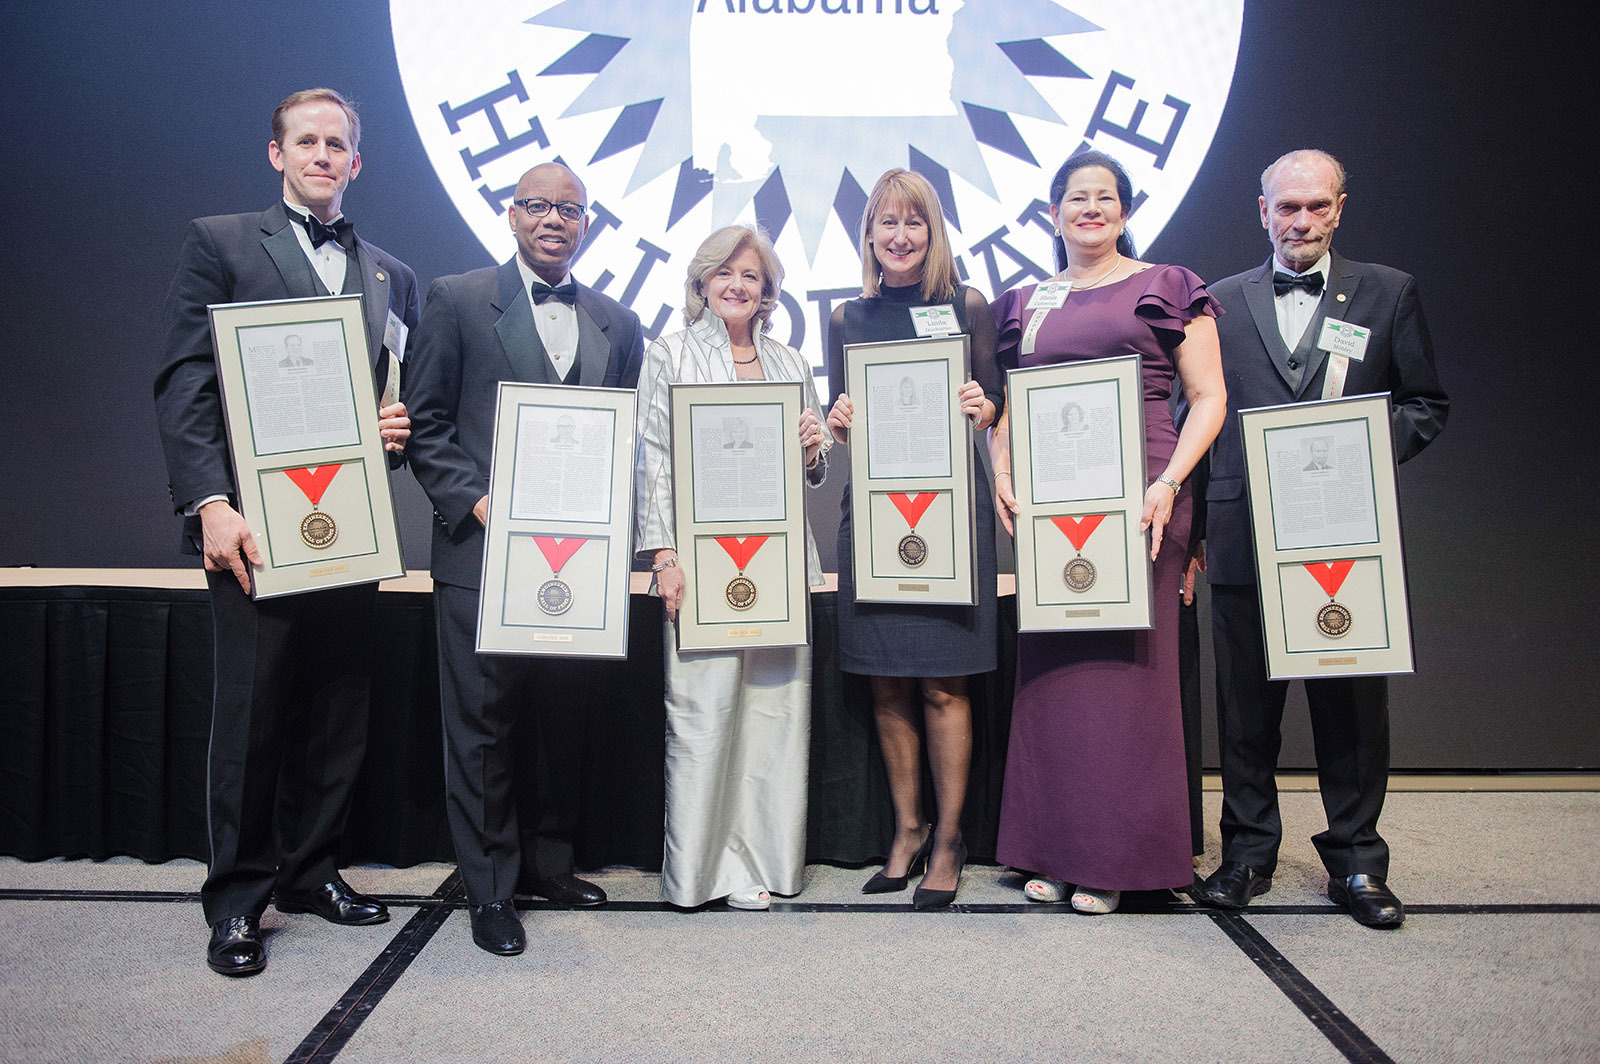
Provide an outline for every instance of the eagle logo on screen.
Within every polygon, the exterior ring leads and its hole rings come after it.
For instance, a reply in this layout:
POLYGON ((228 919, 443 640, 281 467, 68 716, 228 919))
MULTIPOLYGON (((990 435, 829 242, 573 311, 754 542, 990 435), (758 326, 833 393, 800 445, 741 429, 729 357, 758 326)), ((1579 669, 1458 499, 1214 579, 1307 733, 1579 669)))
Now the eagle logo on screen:
POLYGON ((772 334, 822 362, 822 323, 838 302, 860 293, 857 229, 869 189, 883 170, 902 165, 924 174, 938 191, 962 273, 988 296, 1052 275, 1048 183, 1060 161, 1083 145, 1109 152, 1129 169, 1136 191, 1131 231, 1144 249, 1168 223, 1205 157, 1226 104, 1239 42, 1243 0, 1174 4, 1161 0, 513 0, 392 0, 390 10, 398 65, 413 120, 434 168, 465 222, 496 262, 515 252, 504 216, 520 173, 540 162, 559 158, 584 178, 592 207, 589 234, 574 273, 639 313, 649 337, 679 328, 686 262, 709 231, 732 222, 759 222, 772 235, 788 275, 772 334))

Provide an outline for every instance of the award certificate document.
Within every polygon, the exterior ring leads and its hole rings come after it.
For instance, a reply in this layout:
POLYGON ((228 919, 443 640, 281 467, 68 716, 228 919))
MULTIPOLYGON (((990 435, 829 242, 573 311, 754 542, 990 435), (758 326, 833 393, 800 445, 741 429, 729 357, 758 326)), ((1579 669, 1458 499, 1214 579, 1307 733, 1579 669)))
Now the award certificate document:
POLYGON ((265 559, 252 569, 253 596, 260 599, 404 576, 387 459, 380 434, 361 296, 347 296, 217 305, 208 307, 230 448, 239 492, 237 505, 265 559))
POLYGON ((1244 410, 1240 413, 1269 677, 1279 679, 1407 673, 1415 671, 1388 397, 1387 393, 1244 410))
POLYGON ((970 372, 970 337, 958 333, 908 340, 848 345, 845 350, 847 386, 855 408, 850 436, 851 496, 855 518, 852 544, 857 600, 971 605, 975 601, 975 523, 972 432, 959 407, 958 392, 970 372))
POLYGON ((634 390, 501 382, 497 402, 477 642, 479 653, 618 658, 627 657, 632 524, 635 397, 634 390))
POLYGON ((1148 534, 1139 528, 1147 480, 1140 358, 1136 355, 1012 370, 1007 374, 1013 489, 1022 509, 1015 517, 1019 631, 1146 629, 1153 625, 1153 585, 1148 534))

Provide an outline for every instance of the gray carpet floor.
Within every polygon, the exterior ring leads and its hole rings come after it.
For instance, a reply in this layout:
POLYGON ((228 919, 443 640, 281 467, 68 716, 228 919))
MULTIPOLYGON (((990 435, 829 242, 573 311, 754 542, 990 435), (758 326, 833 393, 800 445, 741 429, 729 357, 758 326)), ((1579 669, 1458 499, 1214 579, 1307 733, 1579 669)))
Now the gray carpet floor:
MULTIPOLYGON (((269 969, 253 979, 224 980, 205 969, 196 862, 0 861, 0 1062, 360 1062, 918 1060, 955 1061, 1592 1061, 1600 1058, 1600 793, 1391 793, 1383 825, 1395 854, 1391 883, 1409 907, 1399 932, 1365 930, 1330 905, 1309 836, 1323 825, 1316 794, 1284 794, 1286 841, 1274 888, 1239 916, 1216 916, 1166 894, 1131 896, 1124 912, 1098 919, 1024 902, 1018 876, 995 866, 968 866, 955 909, 917 914, 908 894, 863 898, 858 888, 872 870, 811 866, 803 893, 759 914, 711 906, 687 913, 659 905, 656 875, 618 868, 594 874, 613 899, 605 909, 572 913, 534 902, 524 914, 531 948, 519 958, 497 959, 475 948, 446 865, 349 869, 347 879, 389 901, 394 919, 376 928, 344 928, 268 910, 269 969)), ((1215 823, 1218 795, 1207 794, 1208 820, 1215 823)), ((1204 868, 1218 859, 1214 833, 1204 868)))

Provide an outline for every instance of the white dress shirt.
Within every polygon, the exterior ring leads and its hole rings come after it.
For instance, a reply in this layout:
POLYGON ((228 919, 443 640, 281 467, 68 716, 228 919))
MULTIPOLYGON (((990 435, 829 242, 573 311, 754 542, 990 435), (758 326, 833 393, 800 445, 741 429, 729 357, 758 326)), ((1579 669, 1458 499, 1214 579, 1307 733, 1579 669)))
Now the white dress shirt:
MULTIPOLYGON (((518 255, 516 260, 523 283, 523 291, 531 306, 537 332, 546 350, 550 362, 562 381, 566 380, 577 360, 578 326, 575 307, 551 298, 539 305, 532 302, 532 286, 534 282, 545 283, 518 255)), ((562 280, 561 284, 574 283, 570 271, 562 280)))
MULTIPOLYGON (((1280 296, 1275 296, 1276 315, 1280 334, 1289 351, 1294 351, 1314 318, 1323 293, 1313 294, 1301 288, 1295 288, 1280 296)), ((1298 276, 1306 276, 1318 273, 1322 275, 1325 294, 1331 261, 1331 254, 1326 251, 1316 264, 1302 273, 1297 273, 1274 257, 1273 264, 1274 270, 1298 276)))
MULTIPOLYGON (((291 225, 305 254, 325 286, 332 295, 341 295, 347 267, 347 252, 335 241, 326 241, 319 247, 314 248, 305 223, 296 220, 296 216, 301 219, 309 217, 309 210, 285 200, 285 208, 291 215, 291 225)), ((333 221, 343 216, 341 212, 333 221)))

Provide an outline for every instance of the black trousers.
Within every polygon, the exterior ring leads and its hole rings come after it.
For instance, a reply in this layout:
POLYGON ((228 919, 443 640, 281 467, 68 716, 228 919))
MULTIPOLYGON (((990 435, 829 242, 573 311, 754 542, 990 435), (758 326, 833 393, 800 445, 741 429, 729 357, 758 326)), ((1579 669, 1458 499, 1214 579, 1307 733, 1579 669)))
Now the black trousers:
POLYGON ((479 592, 435 581, 435 603, 445 755, 446 812, 460 872, 470 904, 480 904, 511 897, 522 871, 542 878, 571 872, 581 804, 583 748, 588 706, 601 686, 594 678, 602 663, 570 659, 475 653, 479 592))
POLYGON ((374 583, 255 601, 241 590, 233 573, 207 572, 215 642, 215 688, 208 765, 209 870, 201 895, 207 924, 235 916, 260 916, 276 889, 307 890, 333 880, 352 795, 365 753, 370 699, 371 644, 377 589, 374 583))
MULTIPOLYGON (((1221 763, 1224 796, 1221 820, 1222 860, 1243 862, 1265 876, 1275 871, 1282 832, 1275 779, 1288 681, 1268 681, 1256 586, 1212 584, 1211 589, 1221 763)), ((1329 827, 1312 839, 1330 875, 1388 875, 1389 850, 1376 828, 1385 798, 1390 757, 1387 685, 1384 677, 1309 679, 1306 684, 1320 789, 1329 827)))

